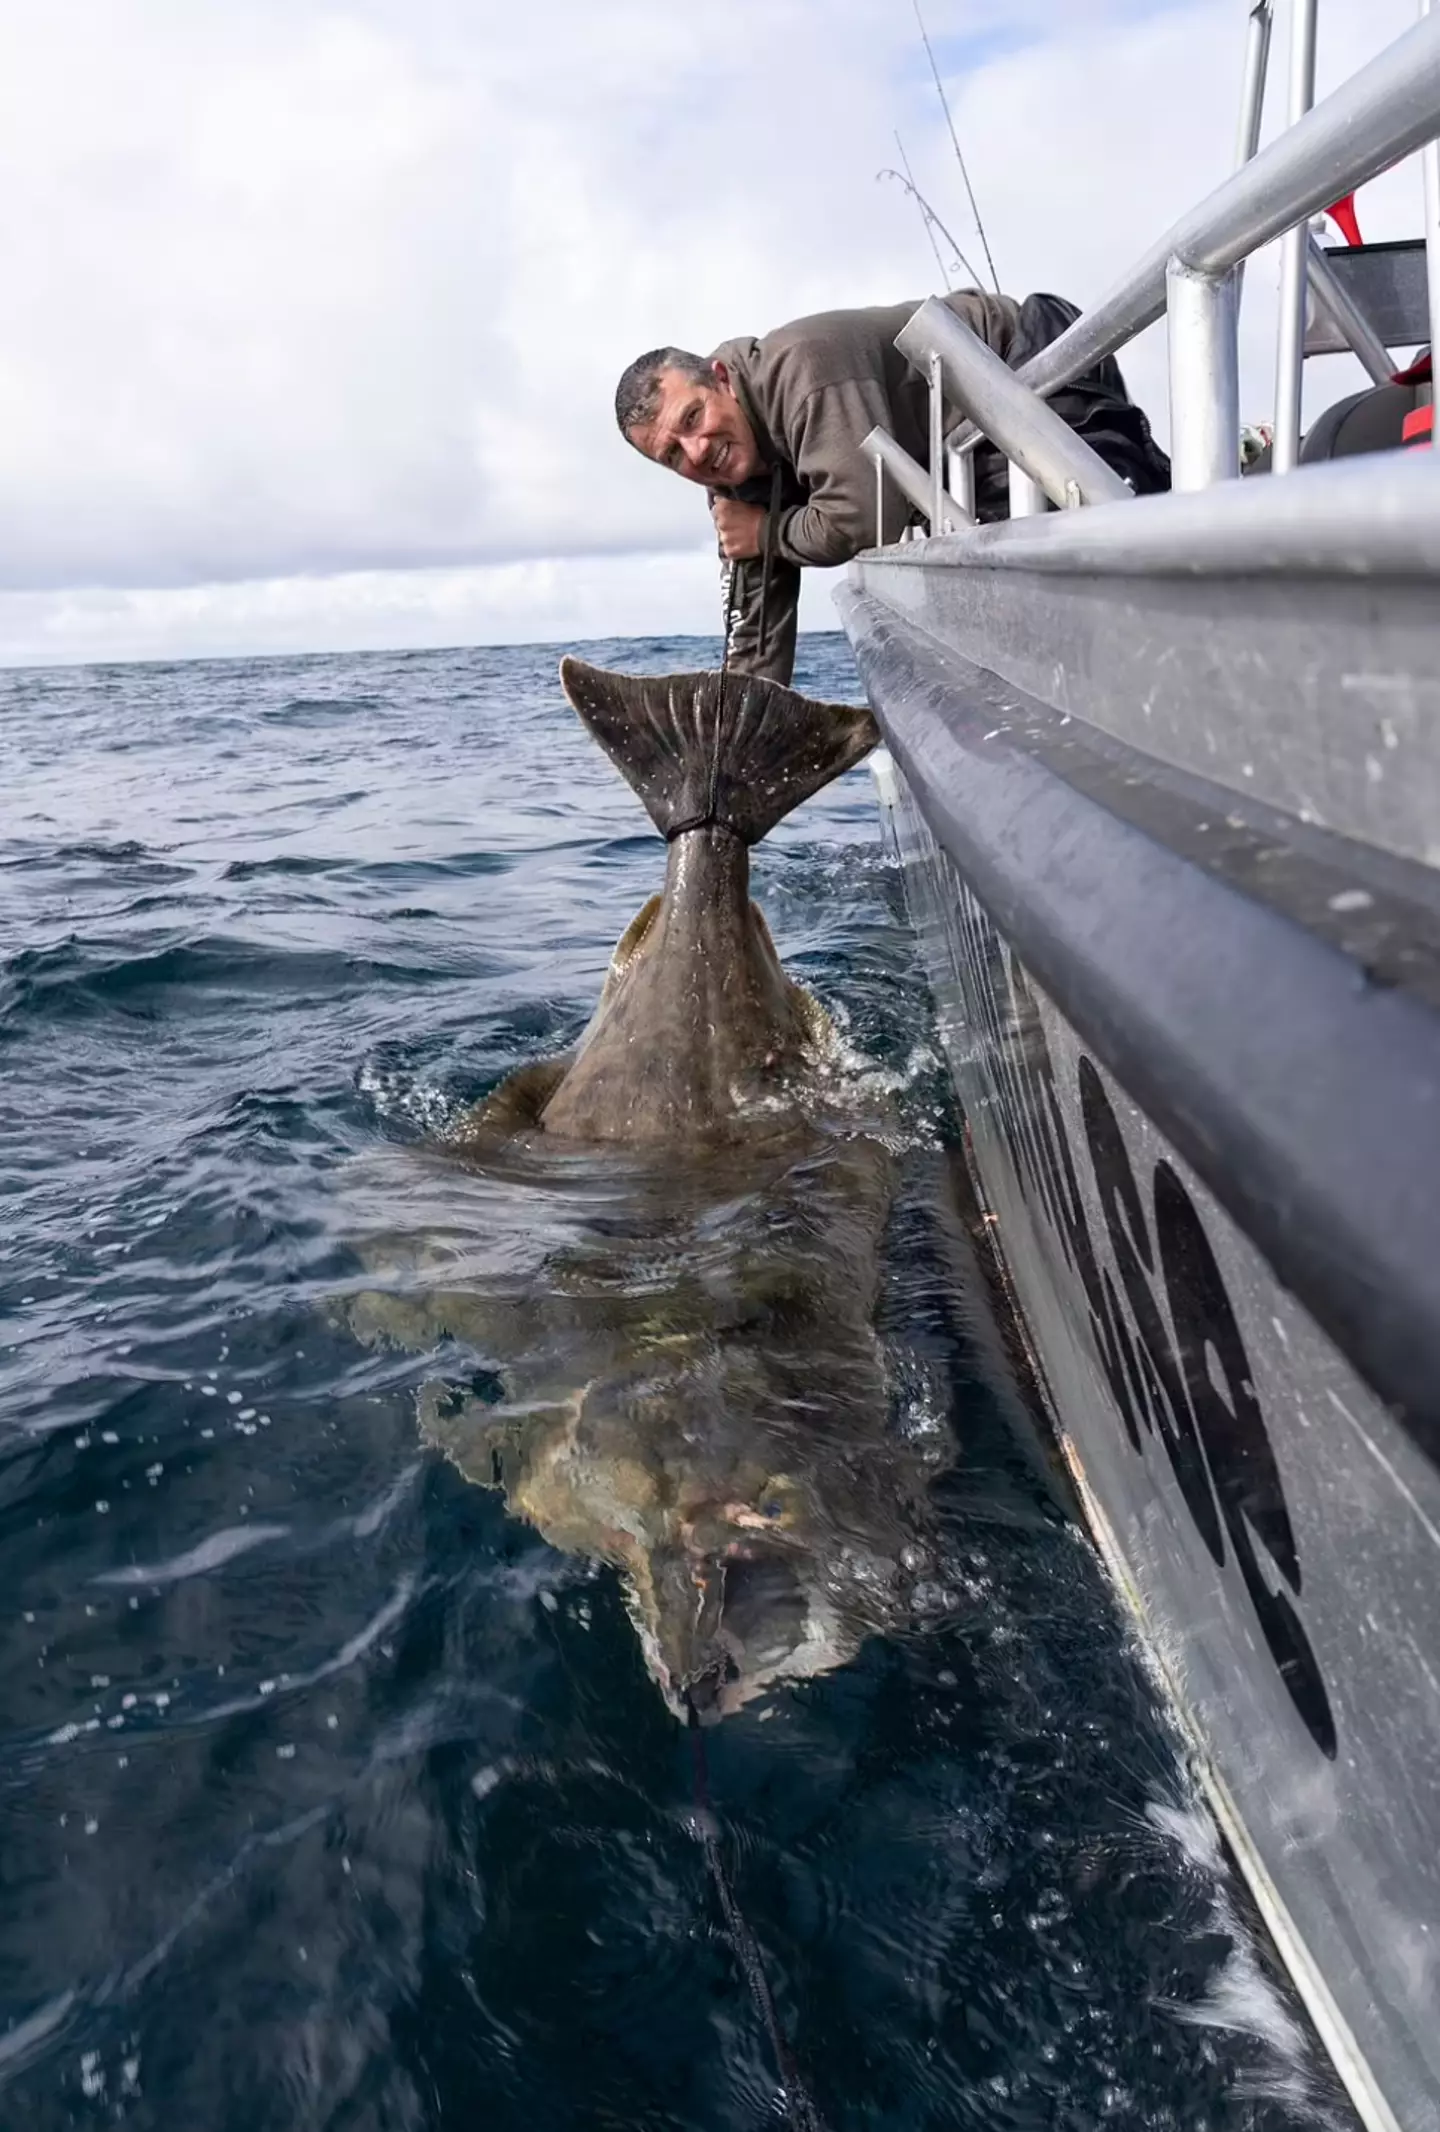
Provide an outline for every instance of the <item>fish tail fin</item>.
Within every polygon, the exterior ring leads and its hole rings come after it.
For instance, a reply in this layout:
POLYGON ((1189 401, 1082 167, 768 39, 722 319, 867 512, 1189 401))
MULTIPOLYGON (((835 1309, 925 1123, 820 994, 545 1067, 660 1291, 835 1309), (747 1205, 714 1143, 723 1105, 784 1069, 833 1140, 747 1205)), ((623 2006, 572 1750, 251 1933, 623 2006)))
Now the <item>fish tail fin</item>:
POLYGON ((657 676, 631 676, 602 670, 566 656, 559 671, 566 696, 591 733, 640 796, 657 828, 668 838, 711 822, 730 829, 748 845, 756 843, 796 806, 861 759, 880 739, 868 708, 822 702, 755 675, 713 671, 657 676))

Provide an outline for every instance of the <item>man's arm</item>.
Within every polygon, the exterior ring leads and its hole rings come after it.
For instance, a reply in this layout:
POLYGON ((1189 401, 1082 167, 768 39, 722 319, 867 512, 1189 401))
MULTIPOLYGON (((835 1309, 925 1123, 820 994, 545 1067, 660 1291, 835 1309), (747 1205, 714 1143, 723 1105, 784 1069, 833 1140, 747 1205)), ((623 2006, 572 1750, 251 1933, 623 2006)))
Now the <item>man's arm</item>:
POLYGON ((890 411, 882 383, 868 378, 846 380, 818 388, 804 400, 789 438, 796 472, 809 494, 807 501, 780 512, 776 536, 777 558, 793 564, 830 567, 845 563, 876 541, 876 485, 873 465, 860 449, 861 441, 876 424, 891 426, 890 411))

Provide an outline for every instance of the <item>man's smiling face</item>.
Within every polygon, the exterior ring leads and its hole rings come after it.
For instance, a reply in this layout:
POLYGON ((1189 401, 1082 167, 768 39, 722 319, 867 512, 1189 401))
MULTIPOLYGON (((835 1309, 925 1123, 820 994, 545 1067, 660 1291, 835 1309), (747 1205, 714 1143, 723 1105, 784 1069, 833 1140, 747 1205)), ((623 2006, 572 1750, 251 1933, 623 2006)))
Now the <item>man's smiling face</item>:
POLYGON ((668 368, 658 374, 658 405, 653 418, 628 430, 629 440, 648 457, 689 480, 708 487, 737 487, 761 470, 762 463, 751 426, 734 391, 723 363, 714 363, 714 383, 705 384, 668 368))

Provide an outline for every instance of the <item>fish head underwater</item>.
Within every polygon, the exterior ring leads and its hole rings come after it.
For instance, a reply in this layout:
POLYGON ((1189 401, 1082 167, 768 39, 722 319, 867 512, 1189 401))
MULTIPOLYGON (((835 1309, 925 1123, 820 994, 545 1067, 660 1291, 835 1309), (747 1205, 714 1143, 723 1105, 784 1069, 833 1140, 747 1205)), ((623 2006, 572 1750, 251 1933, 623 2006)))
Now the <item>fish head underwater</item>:
POLYGON ((713 1723, 774 1685, 843 1665, 868 1635, 902 1617, 927 1560, 928 1485, 952 1451, 946 1427, 920 1440, 896 1424, 896 1398, 875 1321, 896 1160, 876 1117, 836 1108, 829 1018, 785 973, 749 889, 748 849, 804 798, 859 760, 878 738, 867 710, 815 702, 772 683, 708 673, 631 680, 566 659, 560 672, 571 703, 644 800, 668 847, 665 886, 622 935, 593 1018, 572 1054, 521 1068, 422 1155, 434 1212, 360 1250, 396 1280, 351 1297, 350 1323, 364 1338, 466 1360, 420 1392, 423 1435, 558 1549, 615 1567, 648 1669, 673 1713, 713 1723))
POLYGON ((917 1478, 871 1425, 842 1450, 832 1427, 810 1432, 776 1409, 774 1363, 703 1335, 642 1354, 582 1387, 559 1407, 521 1412, 438 1391, 422 1398, 423 1433, 473 1480, 503 1489, 508 1507, 561 1551, 615 1567, 648 1671, 674 1715, 712 1721, 739 1709, 776 1682, 830 1670, 853 1656, 864 1636, 898 1612, 907 1531, 901 1502, 918 1493, 917 1478))
POLYGON ((559 1551, 616 1570, 644 1663, 670 1710, 710 1722, 739 1710, 772 1687, 843 1666, 868 1638, 912 1619, 915 1586, 934 1582, 933 1482, 954 1460, 945 1395, 910 1351, 877 1328, 889 1282, 914 1280, 913 1261, 883 1248, 898 1196, 908 1237, 936 1187, 934 1149, 898 1147, 835 1123, 678 1162, 669 1150, 575 1149, 536 1133, 496 1158, 458 1160, 438 1146, 380 1150, 363 1187, 353 1178, 345 1216, 349 1242, 365 1267, 344 1313, 361 1340, 423 1357, 418 1373, 421 1437, 559 1551))
POLYGON ((551 1222, 563 1204, 566 1238, 553 1227, 531 1278, 518 1275, 509 1249, 463 1241, 489 1227, 485 1210, 517 1188, 490 1168, 457 1167, 450 1189, 448 1242, 413 1260, 403 1294, 363 1296, 364 1331, 460 1360, 420 1393, 421 1433, 473 1482, 503 1491, 507 1507, 561 1551, 615 1568, 646 1664, 671 1711, 712 1720, 736 1711, 773 1685, 843 1665, 867 1636, 908 1617, 912 1587, 930 1563, 928 1488, 952 1451, 935 1399, 928 1428, 914 1428, 914 1374, 897 1370, 875 1327, 896 1158, 870 1136, 816 1133, 804 1142, 722 1154, 683 1170, 652 1155, 565 1179, 542 1141, 521 1192, 546 1194, 551 1222), (487 1279, 484 1251, 507 1270, 487 1279))

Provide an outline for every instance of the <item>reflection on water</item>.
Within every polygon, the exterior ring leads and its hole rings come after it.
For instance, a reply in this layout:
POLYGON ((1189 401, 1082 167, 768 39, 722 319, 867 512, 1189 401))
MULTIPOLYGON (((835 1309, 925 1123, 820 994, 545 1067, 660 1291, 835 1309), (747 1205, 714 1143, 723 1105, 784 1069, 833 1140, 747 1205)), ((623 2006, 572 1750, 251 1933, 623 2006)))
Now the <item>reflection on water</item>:
MULTIPOLYGON (((594 1166, 457 1170, 419 1145, 519 1064, 572 1041, 588 1014, 617 931, 657 884, 661 850, 626 791, 559 702, 550 653, 495 651, 0 676, 8 777, 0 879, 0 1525, 0 2128, 234 2132, 744 2128, 775 2122, 775 2062, 695 1838, 693 1768, 626 1605, 637 1562, 722 1572, 719 1613, 739 1682, 775 1676, 705 1735, 714 1825, 783 2030, 830 2130, 1113 2125, 1266 2132, 1344 2121, 1293 2006, 1245 1923, 1194 1790, 1085 1546, 1059 1512, 968 1280, 942 1180, 950 1115, 864 776, 810 802, 756 854, 757 893, 785 958, 847 1030, 846 1098, 805 1149, 697 1180, 594 1166), (356 1337, 363 1294, 410 1313, 356 1337)), ((599 663, 686 666, 693 647, 595 647, 599 663)), ((839 647, 810 645, 803 687, 843 694, 839 647)))

